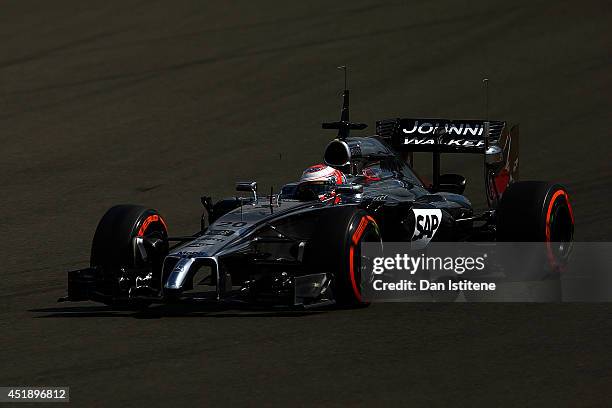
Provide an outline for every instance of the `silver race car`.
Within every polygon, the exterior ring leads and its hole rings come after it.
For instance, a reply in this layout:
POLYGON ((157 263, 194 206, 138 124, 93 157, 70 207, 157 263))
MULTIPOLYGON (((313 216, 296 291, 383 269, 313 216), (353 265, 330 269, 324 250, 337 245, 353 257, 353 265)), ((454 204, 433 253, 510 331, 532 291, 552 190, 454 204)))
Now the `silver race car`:
POLYGON ((572 242, 574 221, 568 193, 563 186, 544 182, 518 180, 518 126, 511 127, 503 121, 422 119, 387 119, 376 122, 376 134, 369 136, 351 136, 351 130, 365 130, 366 124, 349 122, 349 93, 346 89, 340 121, 323 124, 323 128, 337 130, 337 137, 325 147, 322 163, 307 169, 301 180, 285 185, 277 194, 259 196, 256 181, 236 183, 239 196, 213 202, 210 197, 202 197, 203 211, 200 231, 189 237, 169 237, 166 221, 156 210, 136 205, 117 205, 108 210, 99 223, 93 239, 90 268, 68 272, 68 301, 93 300, 116 306, 143 306, 155 302, 198 301, 271 303, 277 305, 310 307, 334 304, 361 305, 361 242, 407 241, 422 247, 433 241, 531 241, 572 242), (478 212, 463 194, 467 180, 459 174, 440 174, 440 157, 448 153, 472 153, 482 155, 488 207, 478 212), (433 176, 430 183, 422 180, 413 170, 413 152, 430 152, 433 156, 433 176))

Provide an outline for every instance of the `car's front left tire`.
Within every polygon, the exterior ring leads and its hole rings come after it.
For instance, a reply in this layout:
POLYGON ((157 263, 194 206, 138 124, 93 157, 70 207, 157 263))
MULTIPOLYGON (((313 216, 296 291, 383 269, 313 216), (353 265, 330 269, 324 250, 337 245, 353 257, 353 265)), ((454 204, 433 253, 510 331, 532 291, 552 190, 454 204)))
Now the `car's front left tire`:
POLYGON ((161 277, 161 270, 164 258, 168 251, 168 235, 166 223, 162 217, 156 210, 136 205, 118 205, 109 209, 99 221, 92 243, 90 263, 92 267, 97 268, 102 271, 104 293, 109 299, 108 303, 116 306, 125 304, 129 288, 121 284, 125 269, 151 271, 153 284, 158 284, 161 277), (137 246, 135 241, 138 237, 155 246, 148 245, 145 257, 137 246))

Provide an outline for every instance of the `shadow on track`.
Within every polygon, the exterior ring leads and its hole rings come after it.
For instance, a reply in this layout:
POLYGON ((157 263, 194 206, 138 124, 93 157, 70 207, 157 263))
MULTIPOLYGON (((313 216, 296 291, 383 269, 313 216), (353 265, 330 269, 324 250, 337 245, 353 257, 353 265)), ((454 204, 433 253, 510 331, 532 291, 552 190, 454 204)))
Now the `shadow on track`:
POLYGON ((135 310, 115 308, 108 306, 76 306, 41 308, 28 310, 29 312, 39 314, 33 318, 62 318, 125 317, 139 319, 155 319, 175 317, 225 318, 274 317, 301 317, 319 314, 328 312, 329 308, 321 308, 316 310, 276 309, 269 307, 246 305, 205 305, 183 304, 168 304, 135 310))

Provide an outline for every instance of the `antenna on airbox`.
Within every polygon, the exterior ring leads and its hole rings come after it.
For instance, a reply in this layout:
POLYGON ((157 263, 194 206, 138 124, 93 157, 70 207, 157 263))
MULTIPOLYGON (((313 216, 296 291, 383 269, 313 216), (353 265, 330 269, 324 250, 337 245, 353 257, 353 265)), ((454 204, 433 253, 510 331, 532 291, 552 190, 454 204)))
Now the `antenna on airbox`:
POLYGON ((347 90, 348 88, 348 70, 346 65, 341 65, 343 66, 339 66, 336 68, 344 71, 344 89, 347 90))
POLYGON ((345 64, 336 68, 344 70, 344 81, 343 102, 340 121, 328 123, 322 123, 322 129, 338 129, 337 139, 343 140, 350 136, 350 130, 362 130, 366 128, 368 124, 360 123, 351 123, 349 119, 349 100, 348 77, 348 68, 345 64))
MULTIPOLYGON (((344 76, 344 83, 343 100, 343 104, 341 112, 341 121, 349 122, 349 100, 348 77, 348 69, 346 65, 338 66, 337 69, 343 70, 344 76)), ((340 132, 339 135, 340 137, 340 132)))

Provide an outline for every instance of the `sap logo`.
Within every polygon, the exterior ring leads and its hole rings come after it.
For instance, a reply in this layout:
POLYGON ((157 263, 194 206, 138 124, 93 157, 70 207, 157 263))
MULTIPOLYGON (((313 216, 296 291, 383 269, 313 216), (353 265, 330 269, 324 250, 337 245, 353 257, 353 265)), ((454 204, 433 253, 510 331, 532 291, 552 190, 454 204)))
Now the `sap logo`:
POLYGON ((412 209, 415 217, 415 227, 412 239, 412 241, 419 241, 427 243, 431 240, 440 226, 442 217, 442 211, 439 209, 412 209))

